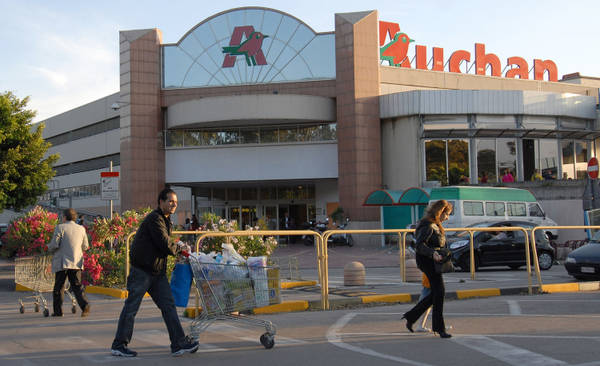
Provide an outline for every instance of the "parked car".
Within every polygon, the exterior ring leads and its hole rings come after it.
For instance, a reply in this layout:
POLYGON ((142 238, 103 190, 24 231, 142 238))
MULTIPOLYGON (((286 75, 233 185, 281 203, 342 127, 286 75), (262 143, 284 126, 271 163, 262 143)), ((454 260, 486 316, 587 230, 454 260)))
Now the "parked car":
MULTIPOLYGON (((475 269, 488 266, 508 266, 514 270, 526 264, 525 243, 524 233, 520 231, 509 231, 487 232, 474 232, 474 247, 475 269)), ((455 234, 448 233, 448 246, 452 253, 453 263, 464 271, 470 271, 470 259, 469 234, 466 230, 455 234)), ((540 269, 545 270, 551 268, 555 257, 554 249, 551 245, 546 234, 542 235, 536 234, 536 247, 540 269)), ((515 227, 532 228, 537 226, 529 222, 508 220, 499 222, 484 222, 475 224, 470 227, 515 227)))
POLYGON ((589 243, 578 248, 569 253, 564 263, 566 269, 569 274, 577 279, 600 279, 600 230, 594 234, 594 235, 589 243))

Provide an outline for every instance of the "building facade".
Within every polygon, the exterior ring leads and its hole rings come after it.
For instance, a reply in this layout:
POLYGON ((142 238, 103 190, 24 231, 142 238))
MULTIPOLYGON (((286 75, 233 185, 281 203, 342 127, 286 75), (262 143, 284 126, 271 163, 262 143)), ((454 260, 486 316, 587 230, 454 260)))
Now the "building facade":
POLYGON ((180 225, 185 217, 211 212, 249 226, 261 218, 274 230, 287 211, 298 227, 309 219, 322 220, 339 206, 357 227, 379 227, 379 209, 362 205, 369 193, 380 188, 399 189, 451 184, 495 184, 508 170, 517 182, 530 181, 537 169, 546 181, 584 179, 588 159, 596 154, 596 139, 600 133, 597 103, 600 80, 574 74, 557 81, 557 66, 550 60, 527 61, 520 57, 509 57, 504 68, 498 57, 477 43, 473 52, 459 49, 446 58, 442 48, 419 45, 395 23, 380 20, 377 11, 335 14, 335 31, 319 33, 292 15, 268 8, 248 7, 225 11, 203 20, 174 44, 164 44, 159 29, 120 31, 120 92, 46 120, 45 138, 54 144, 50 151, 62 154, 49 193, 43 198, 99 214, 107 214, 106 202, 100 200, 99 174, 111 161, 120 175, 120 199, 114 203, 116 211, 154 205, 158 191, 167 184, 180 191, 180 225))

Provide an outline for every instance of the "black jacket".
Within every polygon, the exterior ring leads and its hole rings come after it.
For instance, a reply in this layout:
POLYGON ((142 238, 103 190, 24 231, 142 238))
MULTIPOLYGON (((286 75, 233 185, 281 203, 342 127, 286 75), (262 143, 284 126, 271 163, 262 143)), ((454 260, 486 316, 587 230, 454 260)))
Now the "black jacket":
POLYGON ((419 268, 423 271, 423 267, 433 268, 433 255, 435 251, 434 248, 445 247, 445 237, 439 230, 436 224, 426 219, 422 219, 418 224, 415 231, 416 243, 416 261, 419 268))
POLYGON ((169 241, 171 230, 171 221, 164 215, 159 207, 149 214, 145 218, 138 229, 131 247, 130 260, 132 265, 155 275, 166 273, 167 255, 178 255, 181 250, 177 244, 169 241))

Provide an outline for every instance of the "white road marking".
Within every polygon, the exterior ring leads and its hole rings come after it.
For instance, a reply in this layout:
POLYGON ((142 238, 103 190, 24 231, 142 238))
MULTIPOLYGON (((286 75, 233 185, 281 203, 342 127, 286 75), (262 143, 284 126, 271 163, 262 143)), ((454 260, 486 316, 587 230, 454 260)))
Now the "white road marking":
POLYGON ((558 366, 569 365, 563 361, 555 359, 521 348, 497 341, 485 336, 460 336, 451 339, 456 343, 468 348, 470 348, 488 356, 492 357, 513 366, 520 366, 524 365, 533 366, 558 366))
POLYGON ((343 342, 341 335, 339 332, 350 320, 358 314, 356 313, 349 313, 338 319, 336 323, 329 328, 326 335, 328 342, 337 347, 347 350, 379 358, 412 365, 421 366, 432 366, 429 364, 406 359, 401 357, 393 356, 377 352, 370 349, 351 345, 343 342))
POLYGON ((520 315, 522 314, 520 306, 516 300, 507 300, 507 301, 509 308, 509 313, 512 315, 520 315))

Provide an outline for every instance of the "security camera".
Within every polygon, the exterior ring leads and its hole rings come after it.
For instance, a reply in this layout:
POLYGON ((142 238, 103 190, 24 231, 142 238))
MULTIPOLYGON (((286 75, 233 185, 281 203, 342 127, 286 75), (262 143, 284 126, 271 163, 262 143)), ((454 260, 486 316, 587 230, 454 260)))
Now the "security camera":
POLYGON ((112 104, 111 107, 112 110, 116 110, 115 111, 120 109, 120 105, 116 102, 112 104))

